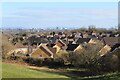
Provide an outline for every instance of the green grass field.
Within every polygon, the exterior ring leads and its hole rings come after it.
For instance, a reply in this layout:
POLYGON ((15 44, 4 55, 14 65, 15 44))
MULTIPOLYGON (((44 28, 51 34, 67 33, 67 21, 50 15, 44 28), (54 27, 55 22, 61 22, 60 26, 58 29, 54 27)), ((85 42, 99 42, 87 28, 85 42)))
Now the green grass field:
POLYGON ((67 76, 59 74, 51 73, 43 71, 38 71, 31 69, 23 67, 15 66, 8 64, 3 63, 2 66, 3 69, 2 70, 3 74, 2 72, 2 77, 5 78, 69 78, 67 76))
MULTIPOLYGON (((57 72, 51 72, 42 70, 38 70, 24 67, 12 65, 4 63, 2 63, 2 77, 5 78, 59 78, 61 80, 63 77, 63 80, 71 80, 71 76, 69 76, 69 77, 64 74, 61 74, 57 72)), ((110 73, 112 74, 101 75, 95 76, 83 77, 73 78, 72 76, 72 79, 87 80, 120 80, 120 73, 110 73)))

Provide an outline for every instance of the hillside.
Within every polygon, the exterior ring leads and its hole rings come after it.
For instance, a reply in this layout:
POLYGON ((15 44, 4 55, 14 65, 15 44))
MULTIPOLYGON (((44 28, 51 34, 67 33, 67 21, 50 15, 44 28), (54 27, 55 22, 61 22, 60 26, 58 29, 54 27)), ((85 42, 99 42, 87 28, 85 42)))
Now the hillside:
POLYGON ((15 49, 15 46, 11 43, 8 41, 8 37, 10 36, 3 34, 2 35, 2 53, 6 53, 13 49, 15 49))
POLYGON ((42 70, 37 70, 39 71, 30 68, 20 67, 13 65, 15 66, 12 65, 3 63, 2 65, 3 69, 2 70, 3 72, 2 77, 5 78, 67 78, 69 77, 60 74, 50 73, 51 72, 46 72, 42 70))
POLYGON ((24 78, 22 79, 31 78, 29 79, 37 78, 41 78, 39 79, 44 78, 44 80, 48 80, 50 78, 53 80, 57 80, 55 79, 62 80, 60 79, 67 80, 77 80, 75 79, 84 80, 120 80, 120 73, 113 73, 102 75, 95 76, 81 77, 75 77, 77 78, 73 77, 75 78, 72 77, 73 75, 70 76, 69 74, 69 78, 67 75, 59 73, 60 72, 47 71, 43 69, 37 69, 31 68, 20 66, 18 68, 18 65, 14 65, 3 63, 2 64, 2 76, 3 80, 6 78, 8 78, 12 80, 13 78, 17 79, 15 78, 24 78))

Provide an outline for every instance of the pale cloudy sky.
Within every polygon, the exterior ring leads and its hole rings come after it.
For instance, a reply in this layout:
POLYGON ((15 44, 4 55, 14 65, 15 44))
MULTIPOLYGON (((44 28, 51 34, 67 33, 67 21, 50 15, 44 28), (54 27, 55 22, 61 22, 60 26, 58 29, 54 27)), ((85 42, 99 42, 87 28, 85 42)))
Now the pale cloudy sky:
POLYGON ((2 27, 7 28, 41 28, 45 29, 50 28, 62 27, 67 28, 76 28, 87 27, 90 25, 96 25, 96 27, 101 28, 109 28, 117 26, 118 20, 118 3, 116 2, 6 2, 2 3, 2 27))

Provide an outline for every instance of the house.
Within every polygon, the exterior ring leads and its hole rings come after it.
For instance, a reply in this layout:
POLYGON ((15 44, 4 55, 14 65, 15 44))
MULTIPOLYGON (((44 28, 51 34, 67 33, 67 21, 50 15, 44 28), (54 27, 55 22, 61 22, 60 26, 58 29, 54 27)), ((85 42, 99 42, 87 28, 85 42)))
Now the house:
POLYGON ((75 38, 79 39, 77 38, 82 38, 82 33, 76 33, 75 36, 75 38))
POLYGON ((120 37, 120 34, 115 34, 115 37, 120 37))
MULTIPOLYGON (((118 58, 119 59, 120 55, 120 46, 118 47, 111 52, 110 53, 109 55, 116 55, 118 58)), ((119 61, 119 60, 118 60, 118 61, 119 61)))
POLYGON ((67 51, 74 51, 75 53, 75 51, 83 49, 83 47, 81 45, 77 44, 69 44, 66 46, 68 46, 66 50, 67 51))
POLYGON ((115 49, 120 47, 120 43, 118 43, 114 45, 111 47, 111 52, 115 50, 115 49))
POLYGON ((48 44, 45 46, 53 47, 57 44, 48 43, 50 44, 48 44))
POLYGON ((61 39, 63 43, 67 45, 68 43, 69 45, 68 38, 63 38, 65 39, 61 39))
POLYGON ((115 34, 110 34, 110 37, 115 37, 115 34))
POLYGON ((120 39, 119 37, 105 37, 105 39, 104 37, 102 41, 104 45, 109 45, 111 47, 116 44, 119 43, 119 39, 120 39))
POLYGON ((76 36, 72 34, 68 36, 67 35, 67 39, 72 39, 76 36))
POLYGON ((67 38, 66 37, 62 37, 59 39, 63 40, 67 38))
POLYGON ((108 53, 101 57, 100 60, 101 62, 105 62, 105 65, 106 63, 108 67, 108 71, 110 69, 117 71, 116 70, 120 71, 119 67, 120 65, 119 66, 120 54, 120 47, 117 48, 111 52, 108 53))
POLYGON ((83 38, 88 38, 88 34, 86 33, 84 33, 83 36, 83 38))
POLYGON ((91 35, 95 37, 99 34, 95 32, 91 32, 93 33, 91 35))
POLYGON ((58 35, 62 35, 64 33, 62 32, 58 32, 58 35))
POLYGON ((90 38, 79 38, 78 41, 77 39, 75 43, 78 44, 91 43, 95 43, 95 41, 94 41, 90 38))
POLYGON ((106 37, 110 37, 111 35, 112 34, 108 33, 107 32, 106 37))
POLYGON ((73 38, 71 39, 67 39, 67 43, 70 44, 74 43, 75 39, 73 38))
POLYGON ((26 55, 28 52, 28 48, 17 48, 13 50, 12 50, 6 54, 8 54, 8 55, 21 56, 21 57, 26 56, 26 55))
POLYGON ((17 48, 27 48, 27 46, 24 46, 22 43, 18 42, 15 44, 16 49, 17 48))
POLYGON ((100 37, 101 35, 101 39, 102 38, 106 37, 106 34, 105 33, 101 33, 100 37))
POLYGON ((67 48, 67 44, 69 43, 65 40, 58 40, 57 42, 56 40, 56 45, 52 47, 57 49, 56 53, 60 51, 61 50, 66 50, 67 48))
POLYGON ((105 45, 99 52, 101 57, 102 56, 103 56, 109 52, 110 52, 111 48, 109 45, 105 45))
POLYGON ((53 46, 53 48, 56 48, 56 53, 58 53, 61 49, 62 51, 61 47, 57 46, 59 45, 54 45, 56 46, 53 46))
POLYGON ((34 50, 30 56, 36 58, 53 58, 54 56, 55 53, 56 55, 56 48, 52 48, 52 47, 44 43, 42 43, 36 48, 35 52, 34 50))
POLYGON ((112 52, 113 51, 120 46, 120 44, 118 40, 120 39, 117 37, 105 37, 105 39, 104 37, 102 41, 105 46, 99 51, 101 56, 103 56, 109 52, 112 52))
POLYGON ((66 45, 63 41, 59 39, 58 42, 57 40, 55 44, 60 47, 66 46, 66 45))

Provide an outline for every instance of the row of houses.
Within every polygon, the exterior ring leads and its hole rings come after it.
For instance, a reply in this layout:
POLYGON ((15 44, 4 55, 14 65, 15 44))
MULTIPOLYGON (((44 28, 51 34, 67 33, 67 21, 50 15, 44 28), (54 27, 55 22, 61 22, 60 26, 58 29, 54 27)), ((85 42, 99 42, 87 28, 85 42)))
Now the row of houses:
POLYGON ((55 40, 61 39, 62 40, 66 40, 70 42, 78 40, 80 38, 89 38, 101 40, 105 37, 120 37, 120 35, 118 33, 114 33, 108 32, 109 33, 101 32, 103 33, 93 32, 88 31, 84 31, 82 32, 55 32, 57 33, 53 32, 52 32, 48 34, 43 33, 45 34, 31 34, 25 37, 24 36, 20 36, 24 38, 22 39, 27 39, 31 42, 34 42, 33 45, 35 44, 35 46, 38 42, 38 44, 43 43, 53 43, 53 44, 57 41, 55 40))
POLYGON ((100 40, 98 38, 97 40, 93 38, 80 38, 76 39, 72 38, 72 36, 68 38, 66 38, 66 37, 62 39, 56 39, 54 43, 52 41, 52 43, 50 42, 42 43, 36 47, 37 48, 31 50, 31 53, 28 54, 28 53, 30 49, 31 48, 20 48, 10 51, 9 54, 16 55, 24 53, 23 55, 26 56, 26 55, 31 57, 38 58, 54 58, 56 54, 60 53, 58 52, 62 50, 68 52, 74 52, 79 51, 85 49, 85 44, 94 44, 92 45, 96 44, 97 46, 98 42, 96 41, 100 41, 103 46, 99 52, 101 57, 102 56, 103 56, 107 54, 111 53, 117 49, 120 48, 120 43, 119 41, 120 37, 105 37, 100 40))

